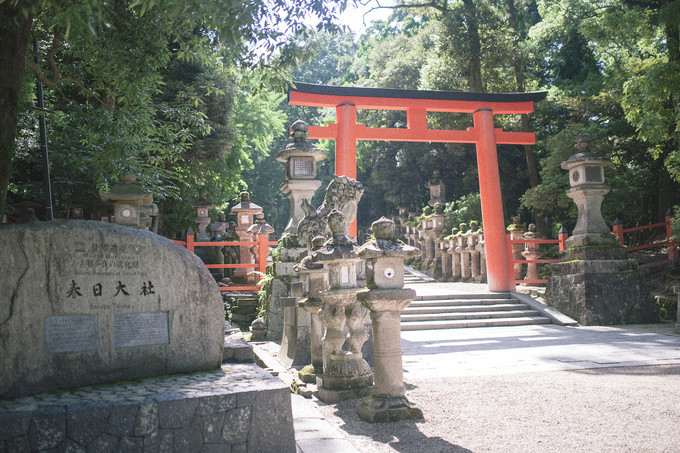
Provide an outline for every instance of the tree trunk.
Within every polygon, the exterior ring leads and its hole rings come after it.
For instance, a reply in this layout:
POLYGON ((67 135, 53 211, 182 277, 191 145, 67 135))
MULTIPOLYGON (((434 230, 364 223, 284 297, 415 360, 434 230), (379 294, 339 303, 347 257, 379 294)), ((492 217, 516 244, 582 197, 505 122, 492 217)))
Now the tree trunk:
POLYGON ((24 1, 18 0, 15 5, 12 1, 0 3, 0 58, 0 210, 4 212, 13 156, 15 151, 15 141, 19 98, 23 81, 25 62, 33 19, 32 12, 24 16, 24 12, 32 10, 32 1, 24 1))
POLYGON ((468 84, 470 92, 484 92, 481 71, 481 45, 478 26, 476 7, 473 0, 463 0, 465 18, 466 16, 468 34, 467 34, 470 53, 469 58, 469 65, 468 84))
MULTIPOLYGON (((513 44, 512 48, 513 56, 513 63, 516 81, 516 88, 517 92, 525 92, 524 60, 519 47, 520 34, 518 25, 514 0, 507 0, 508 11, 510 28, 513 34, 513 44)), ((539 179, 533 145, 524 145, 525 157, 527 164, 529 176, 530 187, 537 187, 539 183, 539 179)), ((547 232, 545 222, 542 213, 534 211, 534 217, 538 232, 546 236, 547 232)), ((523 132, 531 132, 529 125, 528 114, 521 114, 521 127, 523 132)))

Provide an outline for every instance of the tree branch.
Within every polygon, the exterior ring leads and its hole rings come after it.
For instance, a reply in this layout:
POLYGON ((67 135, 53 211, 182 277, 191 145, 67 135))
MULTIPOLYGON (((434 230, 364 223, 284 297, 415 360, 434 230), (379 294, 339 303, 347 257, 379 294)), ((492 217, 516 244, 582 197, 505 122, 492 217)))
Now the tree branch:
POLYGON ((394 5, 381 5, 379 0, 376 1, 378 6, 373 7, 366 12, 364 16, 376 10, 383 9, 398 9, 402 8, 406 9, 425 8, 432 8, 442 13, 448 12, 448 9, 446 1, 442 2, 442 4, 437 4, 437 0, 433 0, 429 2, 425 3, 417 3, 394 5))
POLYGON ((66 77, 62 77, 56 64, 55 57, 61 47, 60 32, 55 28, 51 49, 43 56, 34 54, 34 56, 47 61, 50 67, 52 74, 49 78, 37 63, 31 58, 25 58, 25 63, 35 74, 38 79, 47 87, 53 89, 60 84, 66 82, 72 83, 92 97, 102 106, 109 109, 113 109, 113 102, 105 100, 98 96, 96 92, 84 85, 80 80, 66 77))

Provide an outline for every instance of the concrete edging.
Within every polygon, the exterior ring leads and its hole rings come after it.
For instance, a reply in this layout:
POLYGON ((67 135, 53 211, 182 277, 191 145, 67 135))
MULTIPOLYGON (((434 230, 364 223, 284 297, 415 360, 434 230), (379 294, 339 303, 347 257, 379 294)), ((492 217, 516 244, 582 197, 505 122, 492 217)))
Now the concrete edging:
POLYGON ((553 324, 564 326, 578 326, 578 322, 555 309, 544 304, 534 299, 530 296, 519 292, 511 291, 510 293, 513 297, 526 304, 538 311, 544 316, 550 318, 553 324))

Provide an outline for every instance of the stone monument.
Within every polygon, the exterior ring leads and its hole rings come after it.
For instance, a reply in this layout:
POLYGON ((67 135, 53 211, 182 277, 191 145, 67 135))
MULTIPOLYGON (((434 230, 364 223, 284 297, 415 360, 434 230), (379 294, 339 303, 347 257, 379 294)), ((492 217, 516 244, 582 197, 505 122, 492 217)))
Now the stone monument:
POLYGON ((54 221, 8 226, 0 229, 0 246, 4 254, 0 264, 0 373, 0 451, 139 451, 269 451, 296 452, 289 389, 254 364, 233 364, 220 368, 224 338, 224 306, 216 284, 199 258, 181 246, 147 231, 94 221, 54 221))
POLYGON ((365 308, 369 310, 373 328, 375 383, 370 396, 362 400, 357 407, 358 414, 365 420, 373 422, 382 422, 423 417, 422 410, 411 405, 406 397, 403 379, 402 356, 400 331, 401 311, 409 305, 416 296, 414 289, 403 289, 404 281, 404 258, 417 255, 417 250, 395 240, 395 223, 383 217, 371 225, 375 238, 361 246, 357 253, 360 258, 366 259, 367 288, 358 292, 357 297, 365 308))
POLYGON ((603 325, 654 322, 657 318, 654 300, 644 286, 635 261, 628 259, 626 249, 620 245, 618 239, 611 233, 601 214, 601 203, 611 187, 604 185, 604 169, 610 162, 588 150, 589 141, 586 135, 577 138, 578 153, 562 163, 562 168, 569 171, 570 188, 566 193, 578 205, 578 219, 572 235, 565 242, 566 250, 560 252, 560 263, 551 264, 551 276, 548 281, 545 296, 550 305, 584 325, 603 325))
POLYGON ((100 222, 70 221, 37 223, 6 227, 0 231, 0 246, 6 255, 0 266, 3 277, 0 281, 0 292, 3 296, 0 312, 0 397, 9 397, 61 388, 219 367, 223 340, 224 308, 217 286, 207 270, 197 257, 180 246, 152 233, 100 222))

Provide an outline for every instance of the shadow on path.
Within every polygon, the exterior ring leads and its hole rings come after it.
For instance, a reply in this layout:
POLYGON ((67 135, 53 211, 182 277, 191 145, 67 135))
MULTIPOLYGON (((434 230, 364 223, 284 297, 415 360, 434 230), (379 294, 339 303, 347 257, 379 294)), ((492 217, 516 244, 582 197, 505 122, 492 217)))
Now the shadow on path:
MULTIPOLYGON (((374 441, 384 444, 386 448, 379 451, 389 451, 387 447, 394 451, 406 453, 420 452, 435 453, 472 453, 472 450, 451 443, 439 437, 429 437, 421 432, 418 425, 427 421, 423 419, 381 423, 370 423, 361 419, 356 412, 356 407, 360 399, 341 401, 335 405, 335 415, 345 423, 338 427, 351 436, 366 437, 370 438, 374 441)), ((408 387, 415 388, 410 385, 408 387)))

